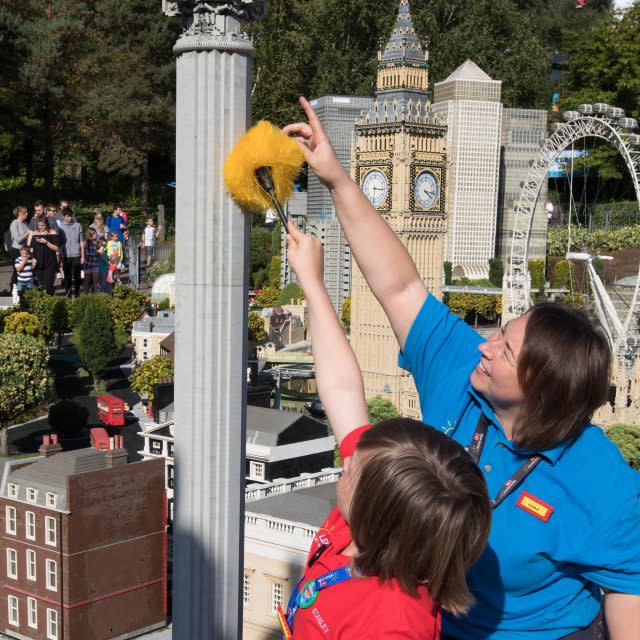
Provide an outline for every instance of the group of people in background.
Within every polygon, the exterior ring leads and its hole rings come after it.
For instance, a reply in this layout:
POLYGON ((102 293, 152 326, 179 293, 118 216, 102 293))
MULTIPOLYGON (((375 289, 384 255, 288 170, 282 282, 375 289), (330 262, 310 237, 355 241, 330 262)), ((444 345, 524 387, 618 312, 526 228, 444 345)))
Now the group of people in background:
MULTIPOLYGON (((14 218, 5 237, 5 246, 14 265, 10 286, 19 293, 36 285, 43 287, 50 295, 54 295, 56 278, 60 278, 64 284, 65 295, 77 298, 83 285, 85 294, 91 291, 111 293, 113 286, 120 282, 120 273, 125 265, 125 249, 129 240, 128 217, 120 204, 115 205, 111 214, 105 218, 99 209, 95 209, 93 222, 84 231, 67 200, 61 200, 58 207, 40 200, 35 203, 32 218, 25 206, 17 206, 13 212, 14 218)), ((154 259, 155 242, 160 232, 154 225, 153 218, 148 218, 141 239, 148 267, 154 259)))

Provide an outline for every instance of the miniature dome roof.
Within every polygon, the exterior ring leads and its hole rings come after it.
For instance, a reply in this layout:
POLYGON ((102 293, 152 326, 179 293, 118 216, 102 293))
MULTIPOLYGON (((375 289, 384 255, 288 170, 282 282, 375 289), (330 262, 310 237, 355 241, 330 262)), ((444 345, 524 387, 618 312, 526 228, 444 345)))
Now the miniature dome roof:
POLYGON ((171 273, 160 276, 153 284, 151 295, 152 301, 159 301, 172 298, 175 292, 175 274, 171 273))

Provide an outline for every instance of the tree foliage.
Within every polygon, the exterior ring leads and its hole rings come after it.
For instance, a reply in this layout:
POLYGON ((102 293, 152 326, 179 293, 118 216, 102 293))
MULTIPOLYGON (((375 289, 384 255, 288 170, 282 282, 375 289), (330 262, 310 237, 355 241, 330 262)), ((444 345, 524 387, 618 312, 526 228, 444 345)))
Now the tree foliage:
POLYGON ((366 402, 371 424, 374 424, 384 420, 400 416, 400 415, 396 408, 390 400, 378 395, 370 399, 366 402))
POLYGON ((541 259, 537 260, 528 260, 528 267, 531 280, 531 286, 533 289, 537 289, 542 293, 545 287, 545 265, 544 260, 541 259))
POLYGON ((489 280, 493 286, 498 288, 502 288, 504 272, 504 265, 501 259, 489 259, 489 280))
POLYGON ((39 319, 34 315, 27 312, 19 312, 11 314, 5 321, 4 328, 5 333, 11 333, 29 336, 41 342, 45 342, 45 336, 39 319))
POLYGON ((49 407, 48 420, 49 424, 52 429, 62 436, 74 436, 81 432, 87 425, 89 412, 87 408, 75 401, 67 399, 63 399, 49 407))
POLYGON ((250 312, 248 315, 248 337, 251 342, 255 344, 260 344, 268 340, 268 336, 265 327, 264 321, 261 315, 255 312, 250 312))
POLYGON ((113 289, 112 306, 113 316, 116 328, 128 333, 131 331, 133 323, 139 319, 143 314, 145 310, 147 298, 145 293, 123 285, 118 285, 113 289))
POLYGON ((97 296, 91 296, 87 295, 88 301, 85 305, 82 317, 74 331, 73 341, 76 346, 82 367, 93 377, 94 392, 99 392, 98 377, 116 352, 115 325, 112 310, 97 296))
POLYGON ((606 434, 619 448, 623 456, 634 469, 640 470, 640 427, 622 424, 617 424, 606 430, 606 434))
POLYGON ((140 396, 146 396, 150 402, 154 399, 154 385, 164 382, 168 382, 173 380, 174 372, 174 365, 172 360, 163 356, 157 356, 145 361, 135 368, 130 378, 131 384, 131 389, 140 396))
POLYGON ((62 334, 70 330, 70 312, 82 297, 77 300, 73 300, 49 295, 43 289, 35 288, 24 292, 20 305, 28 312, 36 317, 40 324, 44 338, 47 342, 51 341, 56 334, 60 342, 62 334))
POLYGON ((341 322, 347 329, 350 328, 351 322, 351 296, 346 296, 343 300, 342 304, 341 315, 341 322))
POLYGON ((0 455, 7 456, 7 438, 6 427, 27 412, 49 400, 53 385, 53 377, 48 366, 49 354, 45 345, 31 337, 18 334, 5 333, 0 335, 0 360, 3 364, 0 368, 0 455))
POLYGON ((553 284, 554 288, 571 289, 571 285, 573 273, 573 265, 570 261, 564 260, 559 260, 555 266, 553 274, 553 284))
POLYGON ((275 255, 271 257, 269 265, 269 286, 276 289, 280 288, 281 263, 281 259, 279 255, 275 255))
POLYGON ((260 291, 262 292, 256 297, 256 303, 259 307, 264 308, 272 308, 278 299, 279 291, 272 287, 266 287, 260 291))
POLYGON ((302 291, 299 285, 295 282, 291 282, 286 285, 279 293, 276 304, 281 305, 291 304, 293 300, 294 304, 302 299, 302 291))

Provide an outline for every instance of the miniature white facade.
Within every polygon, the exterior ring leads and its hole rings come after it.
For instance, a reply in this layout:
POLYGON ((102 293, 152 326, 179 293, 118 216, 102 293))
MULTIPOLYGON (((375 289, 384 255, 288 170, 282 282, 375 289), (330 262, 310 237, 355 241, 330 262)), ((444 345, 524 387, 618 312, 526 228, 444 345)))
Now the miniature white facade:
POLYGON ((160 342, 175 331, 175 312, 171 311, 159 311, 157 317, 146 317, 142 320, 133 323, 131 338, 134 349, 134 363, 140 363, 156 356, 161 355, 160 342))
POLYGON ((447 158, 450 165, 448 177, 449 224, 445 244, 445 260, 452 262, 454 276, 464 276, 474 279, 488 277, 488 260, 494 257, 496 240, 502 123, 501 82, 492 79, 471 60, 467 60, 445 80, 435 84, 432 111, 439 121, 447 125, 447 158))

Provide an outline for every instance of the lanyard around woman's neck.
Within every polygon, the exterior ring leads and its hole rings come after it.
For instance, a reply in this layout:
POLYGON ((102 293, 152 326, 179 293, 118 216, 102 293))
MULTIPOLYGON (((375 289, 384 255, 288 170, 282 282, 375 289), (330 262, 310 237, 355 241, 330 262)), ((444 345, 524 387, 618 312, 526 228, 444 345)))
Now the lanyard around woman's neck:
MULTIPOLYGON (((516 490, 539 463, 542 458, 540 455, 534 455, 524 462, 520 467, 505 483, 496 496, 492 501, 492 508, 495 508, 504 501, 504 499, 516 490)), ((483 412, 479 419, 471 443, 465 448, 476 464, 478 464, 485 445, 489 422, 483 412)))

